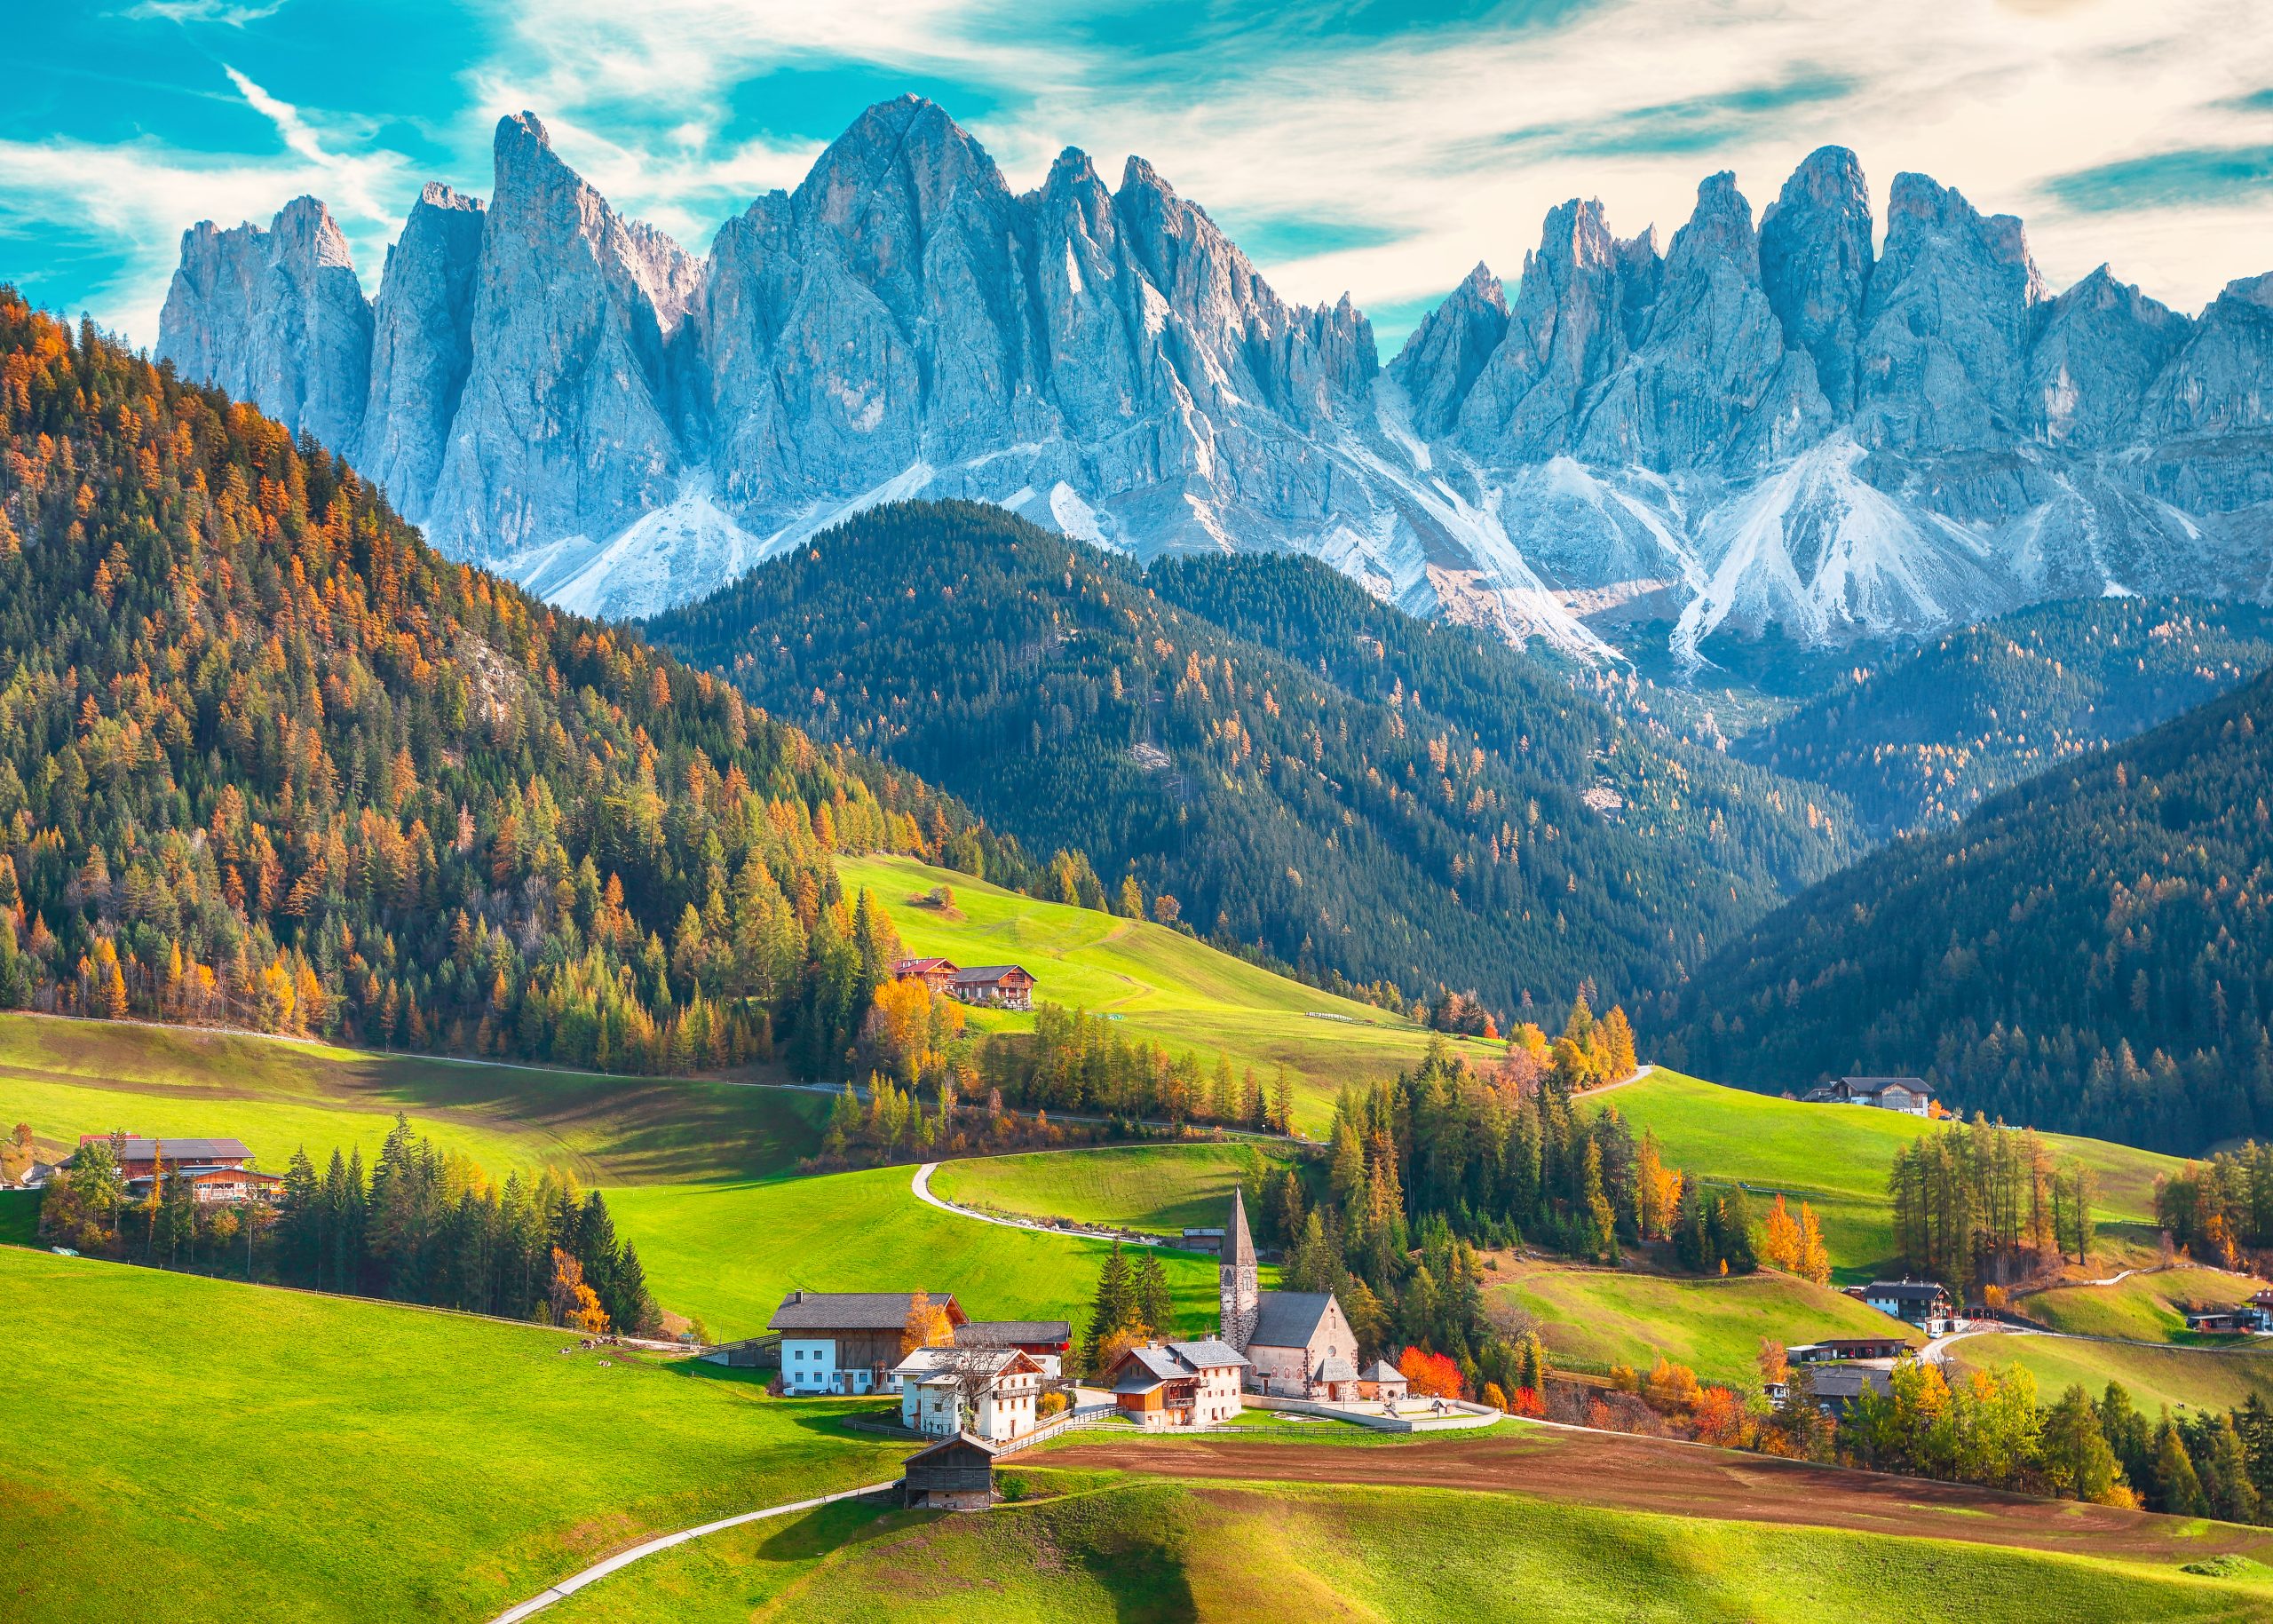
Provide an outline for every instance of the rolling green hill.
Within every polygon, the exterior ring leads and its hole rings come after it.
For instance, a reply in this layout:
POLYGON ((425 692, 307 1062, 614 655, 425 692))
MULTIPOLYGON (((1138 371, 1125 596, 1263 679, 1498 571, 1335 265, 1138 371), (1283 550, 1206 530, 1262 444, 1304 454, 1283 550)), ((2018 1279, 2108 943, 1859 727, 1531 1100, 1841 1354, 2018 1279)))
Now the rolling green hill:
POLYGON ((2253 1393, 2273 1403, 2273 1350, 2259 1346, 2210 1348, 2154 1346, 2020 1333, 1997 1333, 1963 1338, 1949 1345, 1948 1358, 1960 1367, 1984 1369, 2016 1363, 2035 1376, 2039 1394, 2049 1398, 2079 1382, 2095 1398, 2111 1380, 2126 1388, 2135 1406, 2151 1414, 2161 1406, 2222 1409, 2239 1406, 2253 1393))
MULTIPOLYGON (((943 955, 966 965, 1018 961, 1037 977, 1036 999, 1109 1015, 1129 1038, 1156 1039, 1174 1056, 1192 1050, 1206 1062, 1226 1056, 1236 1069, 1253 1065, 1268 1089, 1278 1065, 1286 1065, 1296 1089, 1296 1126, 1317 1133, 1328 1125, 1334 1094, 1347 1082, 1373 1081, 1416 1063, 1434 1034, 1398 1014, 1311 988, 1156 924, 1012 892, 903 858, 847 857, 838 869, 847 887, 866 889, 885 907, 910 954, 943 955), (913 902, 939 883, 952 887, 959 919, 913 902)), ((981 1028, 1030 1029, 1031 1016, 980 1010, 972 1018, 981 1028)), ((1481 1053, 1499 1048, 1480 1039, 1455 1040, 1481 1053)))
MULTIPOLYGON (((903 1166, 802 1179, 610 1188, 606 1194, 620 1232, 637 1244, 657 1297, 668 1307, 701 1316, 715 1337, 755 1335, 792 1286, 820 1290, 943 1289, 952 1291, 973 1318, 1064 1318, 1078 1326, 1085 1319, 1108 1243, 990 1224, 919 1203, 908 1189, 913 1169, 903 1166)), ((1184 1329, 1213 1329, 1217 1301, 1215 1258, 1163 1250, 1161 1258, 1184 1329)))
POLYGON ((1556 1367, 1604 1372, 1615 1362, 1645 1372, 1659 1354, 1694 1370, 1701 1380, 1750 1391, 1759 1385, 1756 1355, 1763 1338, 1790 1345, 1839 1337, 1892 1335, 1903 1330, 1892 1319, 1836 1291, 1772 1271, 1723 1279, 1671 1277, 1540 1264, 1505 1264, 1487 1279, 1487 1305, 1501 1319, 1511 1309, 1532 1318, 1556 1367))
POLYGON ((1792 715, 1738 739, 1732 752, 1761 765, 1825 785, 1848 797, 1866 826, 1881 836, 1957 820, 1987 795, 2100 747, 2122 741, 2230 690, 2273 665, 2273 612, 2247 603, 2121 598, 2051 603, 1951 630, 1932 644, 1889 654, 1870 669, 1856 669, 1792 715))
POLYGON ((26 1624, 192 1624, 223 1608, 317 1623, 483 1620, 630 1540, 748 1508, 891 1477, 907 1447, 834 1425, 846 1404, 767 1400, 758 1384, 701 1364, 660 1367, 610 1351, 578 1352, 568 1335, 437 1312, 313 1296, 0 1248, 0 1289, 14 1325, 38 1332, 12 1339, 0 1447, 0 1549, 9 1551, 3 1612, 26 1624))
POLYGON ((1509 1012, 1528 994, 1557 1008, 1590 975, 1606 1002, 1671 981, 1733 931, 1857 849, 1845 808, 1818 792, 1691 746, 1575 691, 1568 677, 1480 633, 1403 615, 1317 560, 1291 556, 1163 561, 1148 571, 981 503, 882 506, 748 574, 709 599, 651 622, 657 641, 730 676, 768 711, 896 762, 961 795, 1034 851, 1086 851, 1116 903, 1124 875, 1138 879, 1145 901, 1168 891, 1202 934, 1262 947, 1279 960, 1431 995, 1441 982, 1509 1012))
POLYGON ((564 1624, 616 1624, 665 1616, 692 1624, 776 1619, 867 1620, 897 1613, 915 1584, 930 1611, 976 1613, 1008 1624, 1107 1624, 1111 1620, 1342 1619, 1393 1620, 1504 1620, 1539 1624, 1775 1619, 1870 1621, 1936 1614, 1960 1591, 1971 1619, 2134 1624, 2138 1620, 2273 1618, 2263 1591, 2135 1565, 1873 1533, 1651 1515, 1441 1489, 1107 1480, 1103 1487, 978 1517, 837 1512, 786 1530, 741 1530, 666 1553, 582 1593, 553 1614, 564 1624))
POLYGON ((2273 725, 2273 677, 2262 677, 2117 749, 2076 760, 1985 802, 1952 831, 1900 842, 1818 886, 1715 957, 1678 1000, 1679 1023, 1657 1050, 1671 1062, 1765 1090, 1807 1085, 1827 1074, 1917 1073, 1931 1076, 1952 1107, 2191 1154, 2214 1143, 2273 1131, 2273 825, 2259 811, 2273 796, 2273 771, 2261 731, 2273 725))
POLYGON ((1041 1153, 952 1161, 941 1164, 931 1181, 934 1192, 964 1205, 1015 1215, 1056 1217, 1173 1236, 1184 1228, 1220 1227, 1225 1220, 1233 1187, 1244 1187, 1252 1199, 1287 1154, 1263 1141, 1219 1145, 1129 1146, 1069 1153, 1041 1153))
MULTIPOLYGON (((1715 1182, 1740 1181, 1764 1200, 1781 1192, 1794 1206, 1805 1200, 1819 1213, 1836 1279, 1846 1284, 1868 1280, 1894 1254, 1887 1180, 1895 1151, 1928 1128, 1925 1120, 1861 1106, 1812 1105, 1722 1086, 1659 1067, 1633 1084, 1581 1097, 1619 1109, 1639 1136, 1645 1129, 1656 1132, 1668 1163, 1715 1182)), ((2150 1222, 2154 1178, 2180 1166, 2174 1159, 2101 1141, 2047 1136, 2055 1156, 2078 1155, 2098 1171, 2102 1224, 2150 1222)))
POLYGON ((2016 1298, 2015 1310, 2054 1330, 2073 1335, 2117 1338, 2139 1342, 2181 1343, 2194 1340, 2185 1329, 2182 1306, 2231 1305, 2245 1302, 2265 1284, 2256 1279, 2214 1269, 2183 1267, 2134 1275, 2112 1285, 2065 1287, 2016 1298))
POLYGON ((552 1166, 589 1183, 757 1176, 786 1170, 818 1147, 825 1100, 800 1090, 742 1087, 714 1080, 645 1079, 365 1051, 233 1033, 0 1013, 0 1118, 28 1121, 52 1151, 68 1150, 81 1133, 122 1129, 162 1137, 238 1136, 273 1170, 302 1145, 319 1157, 336 1146, 373 1157, 399 1111, 440 1146, 464 1151, 495 1176, 552 1166))

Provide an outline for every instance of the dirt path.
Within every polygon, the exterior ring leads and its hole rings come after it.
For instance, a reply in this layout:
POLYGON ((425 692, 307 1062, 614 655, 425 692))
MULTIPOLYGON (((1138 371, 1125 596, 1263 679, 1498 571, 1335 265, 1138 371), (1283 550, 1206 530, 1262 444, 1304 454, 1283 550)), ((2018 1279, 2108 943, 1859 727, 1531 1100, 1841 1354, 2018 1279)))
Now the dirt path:
POLYGON ((2177 1564, 2231 1551, 2263 1559, 2273 1555, 2273 1532, 2209 1525, 2203 1537, 2182 1537, 2189 1523, 2136 1511, 2039 1500, 1968 1486, 1794 1462, 1671 1441, 1584 1430, 1525 1427, 1483 1437, 1377 1446, 1342 1446, 1221 1438, 1081 1441, 1053 1450, 1045 1463, 1196 1478, 1390 1485, 1508 1492, 1554 1500, 1675 1515, 1833 1527, 1897 1535, 1934 1537, 2097 1557, 2177 1564))
MULTIPOLYGON (((1128 1241, 1132 1244, 1163 1245, 1161 1239, 1132 1232, 1073 1226, 1064 1224, 994 1214, 951 1202, 931 1191, 930 1180, 941 1163, 926 1161, 915 1169, 911 1184, 911 1192, 923 1203, 959 1216, 1001 1226, 1057 1235, 1128 1241)), ((1102 1146, 1080 1148, 1118 1148, 1102 1146)))

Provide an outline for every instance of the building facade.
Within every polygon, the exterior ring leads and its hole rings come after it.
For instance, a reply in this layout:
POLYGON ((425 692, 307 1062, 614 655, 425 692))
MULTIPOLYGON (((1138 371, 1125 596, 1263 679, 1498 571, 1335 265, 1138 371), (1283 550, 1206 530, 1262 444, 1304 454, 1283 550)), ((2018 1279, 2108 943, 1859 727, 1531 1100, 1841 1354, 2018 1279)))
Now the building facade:
POLYGON ((1242 1388, 1248 1361, 1220 1338, 1194 1342, 1150 1343, 1126 1351, 1106 1375, 1121 1413, 1148 1430, 1216 1425, 1240 1414, 1242 1388))
POLYGON ((1000 1444, 1033 1429, 1038 1422, 1038 1403, 1046 1377, 1037 1361, 1017 1349, 932 1348, 916 1349, 899 1363, 893 1374, 900 1395, 902 1425, 930 1437, 946 1437, 963 1432, 1000 1444))
MULTIPOLYGON (((786 1391, 800 1394, 858 1394, 893 1390, 893 1371, 903 1359, 901 1345, 915 1293, 822 1293, 795 1289, 787 1294, 767 1326, 780 1335, 781 1379, 786 1391)), ((951 1326, 967 1325, 968 1319, 950 1293, 927 1293, 930 1304, 945 1311, 951 1326)))

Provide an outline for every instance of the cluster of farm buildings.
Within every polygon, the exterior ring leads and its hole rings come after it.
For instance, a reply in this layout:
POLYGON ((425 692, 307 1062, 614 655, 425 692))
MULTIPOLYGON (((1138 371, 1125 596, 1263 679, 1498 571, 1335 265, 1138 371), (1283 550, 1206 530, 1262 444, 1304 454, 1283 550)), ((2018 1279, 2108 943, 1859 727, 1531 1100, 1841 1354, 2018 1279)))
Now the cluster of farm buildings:
MULTIPOLYGON (((970 1319, 951 1292, 836 1293, 791 1290, 772 1316, 783 1391, 795 1394, 898 1394, 903 1425, 926 1436, 1008 1443, 1041 1425, 1042 1394, 1064 1387, 1063 1359, 1071 1344, 1071 1327, 1065 1321, 981 1321, 970 1319), (945 1339, 911 1347, 910 1327, 936 1311, 944 1321, 945 1339)), ((1235 1191, 1219 1264, 1220 1327, 1215 1335, 1192 1340, 1151 1340, 1128 1348, 1093 1379, 1113 1411, 1147 1429, 1208 1427, 1233 1420, 1249 1398, 1390 1410, 1409 1397, 1405 1376, 1382 1360, 1360 1367, 1356 1335, 1334 1294, 1260 1290, 1257 1258, 1240 1193, 1235 1191)))
MULTIPOLYGON (((242 1140, 232 1137, 186 1137, 162 1139, 130 1134, 81 1134, 80 1149, 97 1144, 111 1146, 130 1199, 142 1200, 163 1178, 186 1180, 194 1200, 204 1205, 232 1205, 253 1200, 273 1205, 282 1200, 282 1176, 258 1171, 252 1167, 253 1153, 242 1140)), ((20 1182, 25 1188, 41 1188, 64 1173, 71 1163, 34 1161, 20 1182)))

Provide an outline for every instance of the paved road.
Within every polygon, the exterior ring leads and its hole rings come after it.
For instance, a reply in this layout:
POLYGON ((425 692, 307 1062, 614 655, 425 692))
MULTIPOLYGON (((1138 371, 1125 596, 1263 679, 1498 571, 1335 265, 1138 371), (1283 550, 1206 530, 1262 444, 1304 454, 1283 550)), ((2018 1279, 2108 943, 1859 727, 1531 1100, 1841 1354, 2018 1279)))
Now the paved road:
POLYGON ((899 1479, 748 1512, 653 1539, 606 1558, 498 1615, 492 1624, 517 1624, 571 1594, 648 1556, 716 1533, 758 1520, 791 1514, 895 1487, 899 1479))
POLYGON ((992 1214, 949 1201, 931 1191, 929 1181, 940 1164, 931 1161, 915 1168, 910 1189, 919 1200, 946 1212, 992 1224, 1042 1233, 1129 1241, 1135 1244, 1159 1245, 1164 1243, 1158 1238, 1109 1229, 1077 1227, 992 1214))

